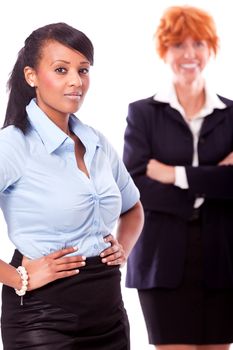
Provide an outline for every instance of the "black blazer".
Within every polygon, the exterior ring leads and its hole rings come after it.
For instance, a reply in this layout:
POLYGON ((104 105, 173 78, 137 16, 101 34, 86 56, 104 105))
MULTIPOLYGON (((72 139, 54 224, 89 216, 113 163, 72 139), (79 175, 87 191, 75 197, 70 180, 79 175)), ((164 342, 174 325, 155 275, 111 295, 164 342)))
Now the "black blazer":
POLYGON ((199 167, 192 167, 193 145, 193 137, 181 114, 167 103, 157 102, 151 97, 129 104, 123 159, 141 194, 141 199, 145 213, 145 224, 141 235, 130 255, 127 265, 126 286, 140 289, 156 287, 177 287, 181 281, 183 272, 186 248, 187 223, 192 212, 195 198, 201 196, 205 198, 202 208, 202 228, 204 247, 204 277, 206 285, 210 287, 233 287, 233 166, 217 166, 218 162, 233 151, 233 101, 220 97, 228 108, 221 110, 217 109, 205 118, 201 130, 198 146, 199 167), (150 179, 145 175, 147 162, 150 158, 154 158, 164 163, 172 165, 184 165, 186 169, 189 186, 188 190, 181 189, 173 185, 164 184, 150 179))

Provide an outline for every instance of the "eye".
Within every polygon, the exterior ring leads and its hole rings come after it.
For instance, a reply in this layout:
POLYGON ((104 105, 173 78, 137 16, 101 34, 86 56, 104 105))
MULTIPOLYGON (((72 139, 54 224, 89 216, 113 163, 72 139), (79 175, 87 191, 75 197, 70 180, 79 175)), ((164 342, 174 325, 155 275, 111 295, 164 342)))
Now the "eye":
POLYGON ((178 42, 176 43, 175 43, 171 46, 174 48, 178 49, 183 48, 183 42, 178 42))
POLYGON ((197 40, 196 42, 195 40, 195 46, 198 48, 204 47, 205 45, 205 41, 201 40, 197 40))
POLYGON ((67 71, 67 69, 63 67, 59 67, 55 69, 55 73, 56 72, 60 74, 65 74, 67 71))
POLYGON ((89 74, 90 69, 88 68, 81 68, 79 71, 79 73, 86 75, 89 74))

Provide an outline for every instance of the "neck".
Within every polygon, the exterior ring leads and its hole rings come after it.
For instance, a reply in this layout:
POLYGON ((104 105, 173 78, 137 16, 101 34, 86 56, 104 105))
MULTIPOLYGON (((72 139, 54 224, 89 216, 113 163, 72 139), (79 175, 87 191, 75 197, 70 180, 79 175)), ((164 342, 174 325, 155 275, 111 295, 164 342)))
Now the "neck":
POLYGON ((191 84, 183 84, 175 83, 175 88, 178 100, 185 112, 187 119, 191 119, 201 110, 205 103, 205 97, 204 80, 196 82, 196 81, 191 84))

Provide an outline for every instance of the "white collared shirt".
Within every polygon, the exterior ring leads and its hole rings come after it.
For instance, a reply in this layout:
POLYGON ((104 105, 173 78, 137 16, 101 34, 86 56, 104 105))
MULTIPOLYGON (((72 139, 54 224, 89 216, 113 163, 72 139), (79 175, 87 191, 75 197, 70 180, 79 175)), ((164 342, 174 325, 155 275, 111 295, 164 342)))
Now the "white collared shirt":
MULTIPOLYGON (((205 87, 206 99, 205 104, 201 110, 189 121, 186 117, 185 112, 178 100, 175 89, 174 84, 170 83, 169 85, 158 91, 154 97, 154 100, 167 103, 173 108, 180 112, 191 131, 193 136, 193 155, 192 166, 199 166, 198 152, 197 148, 201 127, 205 117, 210 114, 216 109, 223 109, 227 107, 219 98, 213 90, 206 84, 205 87)), ((185 167, 181 166, 175 166, 175 185, 183 189, 187 189, 189 187, 186 174, 185 167)), ((197 198, 194 205, 195 208, 199 207, 204 201, 203 198, 197 198)))

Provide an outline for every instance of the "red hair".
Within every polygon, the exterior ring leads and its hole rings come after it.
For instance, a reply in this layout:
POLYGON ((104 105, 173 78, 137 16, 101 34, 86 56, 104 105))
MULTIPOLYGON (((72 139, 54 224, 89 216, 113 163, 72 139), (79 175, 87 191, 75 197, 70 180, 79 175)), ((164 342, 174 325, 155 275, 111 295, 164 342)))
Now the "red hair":
POLYGON ((218 48, 218 44, 219 40, 216 31, 215 23, 212 17, 206 12, 202 10, 195 7, 184 5, 186 6, 172 6, 167 9, 164 13, 160 20, 160 23, 155 33, 156 45, 156 49, 160 57, 163 59, 169 46, 179 43, 189 36, 193 37, 196 40, 205 40, 210 48, 214 53, 216 55, 218 48))

